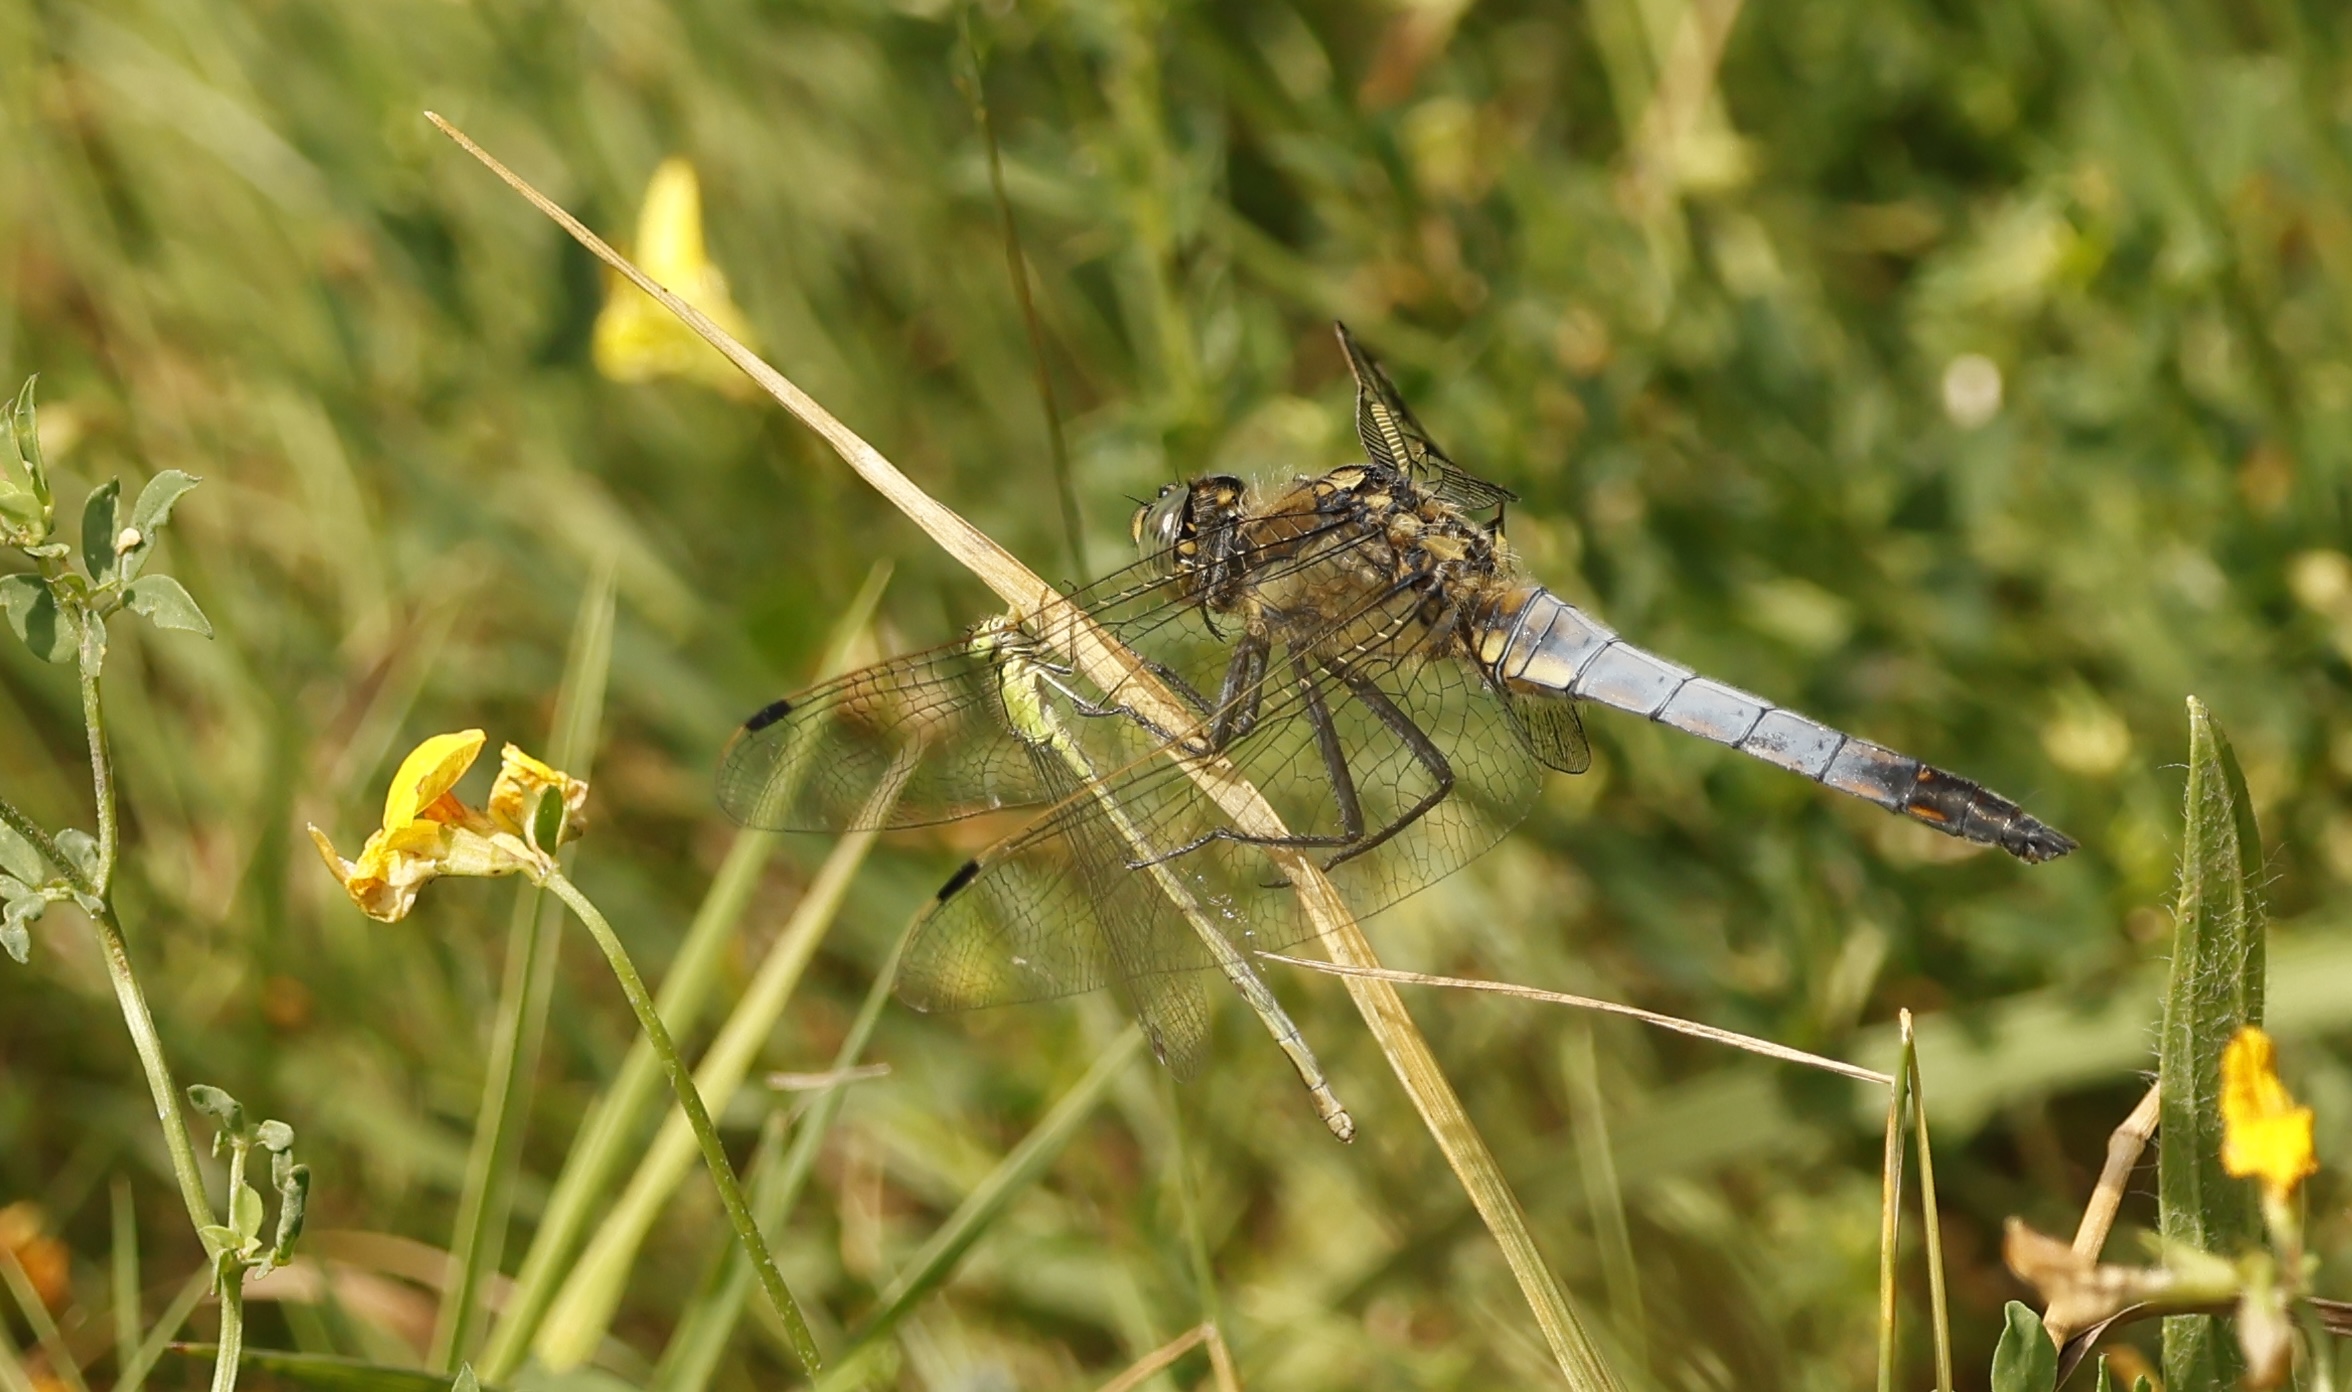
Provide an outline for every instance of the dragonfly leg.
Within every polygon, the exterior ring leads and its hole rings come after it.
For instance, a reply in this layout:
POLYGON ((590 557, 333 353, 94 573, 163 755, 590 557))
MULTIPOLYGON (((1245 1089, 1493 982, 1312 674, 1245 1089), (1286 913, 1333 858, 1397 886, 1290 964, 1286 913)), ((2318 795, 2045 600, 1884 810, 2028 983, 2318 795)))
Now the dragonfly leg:
POLYGON ((1219 753, 1250 733, 1257 725, 1269 646, 1263 636, 1245 635, 1235 646, 1224 675, 1208 734, 1206 753, 1219 753))
POLYGON ((1374 850, 1418 821, 1452 792, 1456 779, 1449 761, 1425 733, 1370 680, 1327 662, 1325 667, 1402 741, 1434 779, 1433 789, 1382 829, 1348 844, 1325 864, 1326 870, 1374 850))
POLYGON ((1332 786, 1341 825, 1341 835, 1350 843, 1365 836, 1365 826, 1360 800, 1345 753, 1321 690, 1305 660, 1294 652, 1292 660, 1298 678, 1306 712, 1314 729, 1320 754, 1332 786))

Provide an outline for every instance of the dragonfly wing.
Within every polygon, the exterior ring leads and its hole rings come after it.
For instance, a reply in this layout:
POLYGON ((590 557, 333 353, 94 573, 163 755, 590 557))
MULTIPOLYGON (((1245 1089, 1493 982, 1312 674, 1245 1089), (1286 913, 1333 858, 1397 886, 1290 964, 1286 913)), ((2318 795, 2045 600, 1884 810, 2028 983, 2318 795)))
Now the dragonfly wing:
POLYGON ((1452 505, 1476 511, 1516 501, 1515 493, 1470 474, 1454 462, 1430 439, 1379 365, 1342 324, 1334 325, 1358 388, 1356 417, 1359 436, 1371 463, 1415 479, 1452 505))
POLYGON ((1571 700, 1498 691, 1497 696, 1513 730, 1527 750, 1546 768, 1566 774, 1581 774, 1591 767, 1591 749, 1574 704, 1571 700))
MULTIPOLYGON (((1312 704, 1303 699, 1287 702, 1292 717, 1261 723, 1261 732, 1233 752, 1234 761, 1268 798, 1293 834, 1314 840, 1332 879, 1358 913, 1368 915, 1423 889, 1491 849, 1532 808, 1542 777, 1536 758, 1504 702, 1473 668, 1458 661, 1414 655, 1306 655, 1301 658, 1315 668, 1336 754, 1326 753, 1312 704), (1353 816, 1339 791, 1343 777, 1354 795, 1353 816)), ((1261 913, 1258 929, 1261 938, 1304 936, 1304 925, 1261 913)))
POLYGON ((996 663, 969 639, 853 672, 761 710, 733 735, 721 759, 716 790, 722 810, 744 825, 774 830, 828 831, 871 827, 867 798, 896 759, 914 756, 908 783, 879 826, 921 826, 1000 808, 1048 803, 1054 795, 1028 747, 1008 726, 996 663))
POLYGON ((1129 845, 1140 819, 1104 804, 1104 790, 1078 792, 1027 829, 969 863, 943 888, 914 932, 898 980, 898 993, 908 1004, 923 1010, 961 1009, 1026 1002, 1111 986, 1143 1027, 1156 1055, 1181 1077, 1194 1072, 1206 1044, 1209 1014, 1204 982, 1197 970, 1213 960, 1178 907, 1149 872, 1132 870, 1129 845))

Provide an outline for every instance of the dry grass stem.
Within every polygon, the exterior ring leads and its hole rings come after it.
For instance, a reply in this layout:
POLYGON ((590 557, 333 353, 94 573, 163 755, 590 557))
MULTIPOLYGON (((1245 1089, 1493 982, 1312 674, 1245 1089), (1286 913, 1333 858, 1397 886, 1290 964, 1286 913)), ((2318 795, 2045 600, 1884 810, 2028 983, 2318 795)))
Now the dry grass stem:
POLYGON ((1661 1028, 1783 1061, 1802 1065, 1882 1087, 1893 1085, 1892 1076, 1866 1067, 1802 1051, 1761 1039, 1620 1003, 1509 983, 1318 961, 1274 953, 1260 953, 1260 959, 1342 977, 1486 992, 1620 1016, 1661 1028))
POLYGON ((1138 1360, 1111 1381, 1102 1385, 1097 1392, 1131 1392, 1198 1345, 1208 1344, 1212 1361, 1221 1371, 1218 1376, 1220 1392, 1234 1385, 1229 1381, 1230 1359, 1214 1323, 1204 1323, 1188 1330, 1138 1360))
MULTIPOLYGON (((669 309, 833 447, 849 466, 1022 615, 1041 640, 1094 684, 1163 729, 1189 729, 1197 719, 1129 650, 988 536, 923 492, 866 441, 701 313, 653 281, 582 224, 437 115, 427 112, 428 119, 609 266, 669 309)), ((1520 1204, 1389 981, 1353 975, 1346 981, 1352 999, 1506 1258, 1558 1364, 1578 1392, 1617 1385, 1537 1248, 1520 1204)), ((1378 968, 1377 957, 1342 899, 1310 854, 1270 846, 1268 854, 1294 887, 1303 911, 1335 961, 1353 967, 1378 968)), ((1219 806, 1237 829, 1263 839, 1287 834, 1269 803, 1227 761, 1170 748, 1166 752, 1219 806)))
POLYGON ((2160 1085, 2152 1084, 2139 1103, 2111 1135, 2103 1170, 2086 1206, 2071 1248, 2078 1255, 2095 1259, 2100 1253, 2109 1234, 2131 1174, 2156 1131, 2160 1115, 2160 1085))
POLYGON ((1917 1149, 1924 1238, 1928 1268, 1932 1327, 1937 1375, 1937 1392, 1954 1392, 1945 1263, 1941 1243, 1940 1216, 1927 1111, 1911 1011, 1906 1008, 1899 1013, 1899 1032, 1902 1039, 1914 1122, 1914 1141, 1917 1149))
POLYGON ((770 1072, 764 1079, 765 1086, 776 1091, 790 1092, 817 1091, 841 1084, 877 1079, 890 1075, 890 1064, 878 1062, 825 1072, 770 1072))

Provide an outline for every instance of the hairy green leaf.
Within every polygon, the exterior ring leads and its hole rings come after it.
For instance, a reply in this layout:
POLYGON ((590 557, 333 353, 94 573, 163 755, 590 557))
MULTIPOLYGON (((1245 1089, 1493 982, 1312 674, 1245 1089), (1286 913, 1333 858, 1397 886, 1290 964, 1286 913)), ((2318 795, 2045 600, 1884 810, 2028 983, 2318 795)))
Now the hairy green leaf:
MULTIPOLYGON (((2159 1207, 2161 1236, 2168 1242, 2227 1257, 2257 1242, 2262 1230, 2253 1186, 2227 1176, 2220 1166, 2219 1059, 2239 1028, 2262 1021, 2265 917, 2258 891, 2262 855, 2243 776, 2229 742, 2202 703, 2191 697, 2189 762, 2175 934, 2160 1045, 2159 1207)), ((2165 1386, 2185 1392, 2234 1386, 2240 1362, 2226 1323, 2213 1315, 2168 1316, 2162 1333, 2165 1386)))

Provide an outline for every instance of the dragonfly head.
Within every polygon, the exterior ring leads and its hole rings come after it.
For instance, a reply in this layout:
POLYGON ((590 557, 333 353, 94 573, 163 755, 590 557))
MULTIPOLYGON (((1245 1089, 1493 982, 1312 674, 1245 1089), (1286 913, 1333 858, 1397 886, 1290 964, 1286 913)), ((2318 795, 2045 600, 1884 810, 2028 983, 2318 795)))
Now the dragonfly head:
POLYGON ((1131 520, 1131 535, 1139 550, 1164 557, 1169 569, 1188 569, 1198 557, 1202 534, 1229 523, 1237 515, 1246 488, 1238 477, 1210 474, 1187 484, 1164 484, 1154 499, 1139 507, 1131 520))

